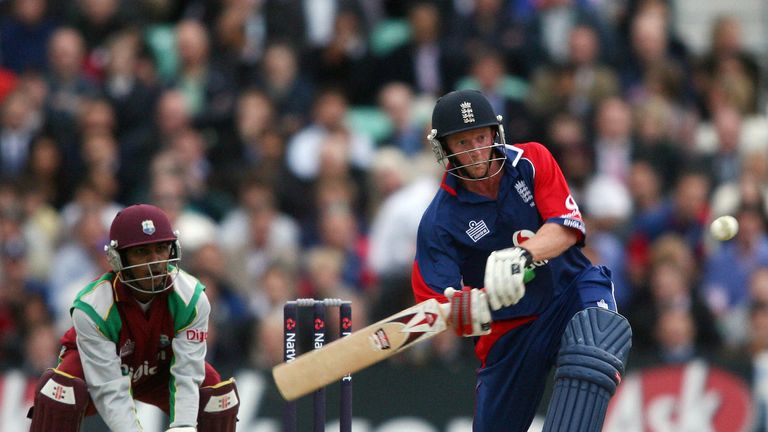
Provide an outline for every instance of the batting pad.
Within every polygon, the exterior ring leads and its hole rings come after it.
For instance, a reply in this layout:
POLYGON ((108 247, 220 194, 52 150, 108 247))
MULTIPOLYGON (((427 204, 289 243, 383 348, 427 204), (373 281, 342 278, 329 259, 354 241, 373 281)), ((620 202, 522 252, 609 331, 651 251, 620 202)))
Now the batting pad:
POLYGON ((609 401, 621 380, 631 344, 632 331, 626 319, 622 316, 607 309, 599 308, 588 308, 576 314, 570 321, 562 338, 562 344, 558 356, 555 377, 555 386, 546 417, 543 432, 600 432, 606 413, 609 401))

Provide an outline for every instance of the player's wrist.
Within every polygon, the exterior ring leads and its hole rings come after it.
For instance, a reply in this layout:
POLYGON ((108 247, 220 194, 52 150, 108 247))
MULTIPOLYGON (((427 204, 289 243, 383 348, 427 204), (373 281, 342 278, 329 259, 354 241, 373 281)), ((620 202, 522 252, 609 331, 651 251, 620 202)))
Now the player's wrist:
POLYGON ((533 256, 531 252, 527 249, 521 246, 516 247, 522 251, 521 255, 524 260, 525 265, 523 266, 526 267, 530 266, 533 261, 533 256))

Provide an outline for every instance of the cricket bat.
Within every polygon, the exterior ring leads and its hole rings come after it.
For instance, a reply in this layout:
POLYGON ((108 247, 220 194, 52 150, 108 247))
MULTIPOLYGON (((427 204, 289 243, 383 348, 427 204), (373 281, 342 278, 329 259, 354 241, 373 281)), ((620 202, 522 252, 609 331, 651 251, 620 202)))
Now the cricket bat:
POLYGON ((442 332, 448 328, 447 322, 450 311, 450 303, 440 303, 435 299, 429 299, 326 345, 321 348, 307 352, 288 362, 275 366, 272 371, 277 387, 284 399, 291 401, 310 393, 333 382, 388 358, 418 343, 428 339, 442 332))

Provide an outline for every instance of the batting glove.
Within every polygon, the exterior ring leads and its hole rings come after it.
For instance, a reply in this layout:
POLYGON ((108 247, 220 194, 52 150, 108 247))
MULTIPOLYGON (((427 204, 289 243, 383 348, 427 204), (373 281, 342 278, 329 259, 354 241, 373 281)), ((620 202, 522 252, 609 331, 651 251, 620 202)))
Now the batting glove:
POLYGON ((491 314, 485 292, 478 289, 465 288, 459 291, 451 287, 445 289, 444 294, 451 304, 450 321, 457 335, 466 337, 486 335, 490 333, 491 329, 491 314))
POLYGON ((197 432, 197 429, 194 427, 185 426, 183 427, 177 427, 170 428, 165 432, 197 432))
POLYGON ((521 247, 513 247, 492 252, 487 260, 484 281, 490 307, 495 310, 518 303, 525 293, 524 277, 526 267, 531 264, 532 256, 529 251, 521 247))

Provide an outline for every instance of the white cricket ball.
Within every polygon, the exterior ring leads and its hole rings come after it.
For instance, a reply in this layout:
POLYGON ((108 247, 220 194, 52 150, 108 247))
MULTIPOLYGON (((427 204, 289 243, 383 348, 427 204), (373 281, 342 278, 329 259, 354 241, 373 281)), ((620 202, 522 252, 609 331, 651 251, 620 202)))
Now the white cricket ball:
POLYGON ((732 239, 737 234, 739 227, 737 219, 730 215, 727 215, 719 217, 712 222, 710 226, 710 232, 714 238, 720 241, 726 241, 732 239))

